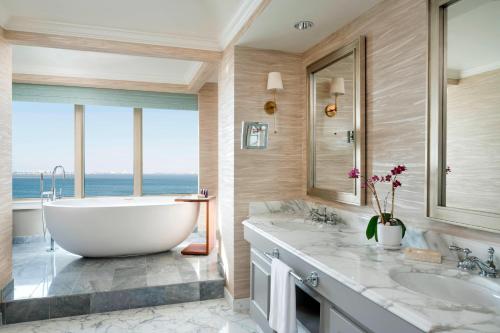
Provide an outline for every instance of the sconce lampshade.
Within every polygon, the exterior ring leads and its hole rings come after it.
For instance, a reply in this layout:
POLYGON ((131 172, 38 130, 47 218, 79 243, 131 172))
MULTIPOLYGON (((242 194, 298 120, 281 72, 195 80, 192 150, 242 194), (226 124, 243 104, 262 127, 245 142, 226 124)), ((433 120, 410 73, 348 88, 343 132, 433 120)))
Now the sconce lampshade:
POLYGON ((279 90, 283 90, 283 85, 282 81, 281 74, 280 72, 269 72, 268 76, 267 87, 268 90, 272 90, 274 89, 279 90))
POLYGON ((344 79, 343 77, 333 77, 331 80, 330 91, 330 95, 334 96, 335 95, 341 95, 345 94, 344 79))

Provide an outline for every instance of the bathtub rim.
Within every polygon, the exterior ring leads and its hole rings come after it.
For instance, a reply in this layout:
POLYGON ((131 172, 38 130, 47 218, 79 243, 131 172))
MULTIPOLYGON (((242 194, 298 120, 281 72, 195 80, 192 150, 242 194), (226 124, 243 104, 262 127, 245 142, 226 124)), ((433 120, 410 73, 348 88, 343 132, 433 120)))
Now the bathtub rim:
POLYGON ((178 198, 189 198, 193 196, 187 195, 189 196, 108 196, 96 197, 74 198, 66 198, 45 202, 37 209, 41 209, 46 206, 48 207, 63 208, 72 208, 76 209, 81 208, 112 208, 135 207, 167 206, 184 204, 191 202, 183 201, 174 201, 178 198), (86 204, 81 204, 84 200, 86 204), (77 202, 80 204, 71 204, 77 202))
MULTIPOLYGON (((157 194, 157 195, 125 196, 96 196, 79 198, 71 197, 66 197, 55 201, 66 200, 75 200, 92 199, 96 199, 103 198, 101 199, 112 198, 171 198, 175 200, 177 198, 198 198, 196 194, 157 194)), ((40 198, 13 198, 11 201, 11 211, 36 210, 40 210, 43 208, 41 203, 40 198)), ((70 206, 75 208, 78 206, 70 206)))

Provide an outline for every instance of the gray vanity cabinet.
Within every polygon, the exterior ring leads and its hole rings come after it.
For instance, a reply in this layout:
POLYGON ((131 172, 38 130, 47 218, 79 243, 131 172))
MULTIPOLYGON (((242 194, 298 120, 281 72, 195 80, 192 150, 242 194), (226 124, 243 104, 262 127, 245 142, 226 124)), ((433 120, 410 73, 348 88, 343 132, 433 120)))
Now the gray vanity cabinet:
POLYGON ((268 319, 270 303, 270 289, 271 271, 270 262, 264 253, 279 252, 279 258, 291 267, 296 274, 304 278, 315 272, 319 278, 319 284, 315 287, 308 284, 297 283, 297 286, 317 301, 316 306, 311 307, 307 300, 300 309, 301 292, 297 291, 297 316, 300 321, 299 310, 305 310, 302 314, 306 320, 311 309, 315 308, 315 319, 319 315, 319 324, 313 325, 315 332, 324 333, 423 333, 419 329, 377 304, 323 272, 295 254, 279 245, 255 230, 245 227, 244 231, 245 239, 251 243, 251 281, 250 314, 265 333, 273 333, 268 324, 268 319))
POLYGON ((337 311, 332 307, 328 311, 328 319, 327 317, 328 323, 328 333, 367 333, 359 327, 346 317, 337 311))
POLYGON ((270 283, 271 269, 270 265, 262 253, 251 248, 251 268, 250 275, 251 273, 250 307, 250 315, 259 325, 264 332, 272 333, 274 331, 268 327, 268 323, 270 296, 270 283))

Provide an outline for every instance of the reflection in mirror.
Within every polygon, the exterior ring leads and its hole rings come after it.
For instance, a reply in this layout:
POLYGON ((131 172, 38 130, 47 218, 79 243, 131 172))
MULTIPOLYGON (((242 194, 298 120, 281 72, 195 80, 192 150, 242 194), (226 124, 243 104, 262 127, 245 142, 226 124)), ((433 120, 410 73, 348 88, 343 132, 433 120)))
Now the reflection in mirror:
POLYGON ((353 109, 354 101, 354 54, 351 53, 314 74, 315 93, 315 154, 316 158, 315 185, 320 188, 342 192, 355 193, 355 183, 345 176, 345 172, 355 167, 355 147, 353 134, 355 125, 353 109))
POLYGON ((365 205, 365 189, 361 187, 361 181, 348 178, 346 172, 356 167, 364 176, 365 139, 364 114, 365 82, 365 38, 361 36, 349 44, 331 53, 307 67, 309 95, 308 130, 308 194, 328 200, 358 205, 365 205))
POLYGON ((442 170, 444 191, 442 193, 441 206, 494 213, 500 213, 500 59, 500 1, 490 0, 460 0, 446 7, 444 17, 445 22, 444 37, 446 54, 444 70, 447 81, 447 90, 443 89, 443 115, 445 127, 442 170))

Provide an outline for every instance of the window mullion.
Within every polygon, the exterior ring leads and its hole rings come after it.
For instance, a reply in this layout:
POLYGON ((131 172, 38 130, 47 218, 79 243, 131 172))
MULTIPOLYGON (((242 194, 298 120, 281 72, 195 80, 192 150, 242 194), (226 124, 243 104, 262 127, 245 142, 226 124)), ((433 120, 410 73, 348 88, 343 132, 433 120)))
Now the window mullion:
POLYGON ((83 198, 85 193, 84 188, 85 161, 85 154, 84 150, 85 146, 84 115, 85 108, 84 105, 74 105, 75 115, 75 154, 74 183, 75 191, 74 193, 76 198, 83 198))
POLYGON ((134 108, 133 117, 134 128, 133 132, 134 151, 133 184, 133 192, 134 196, 142 196, 143 178, 143 151, 142 116, 143 112, 142 108, 134 108))

